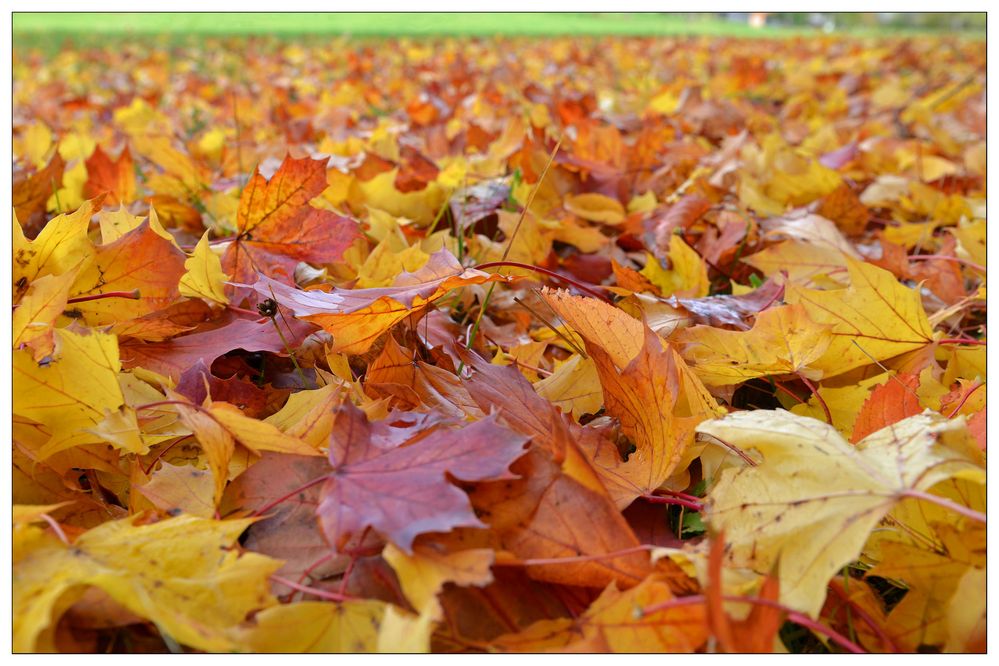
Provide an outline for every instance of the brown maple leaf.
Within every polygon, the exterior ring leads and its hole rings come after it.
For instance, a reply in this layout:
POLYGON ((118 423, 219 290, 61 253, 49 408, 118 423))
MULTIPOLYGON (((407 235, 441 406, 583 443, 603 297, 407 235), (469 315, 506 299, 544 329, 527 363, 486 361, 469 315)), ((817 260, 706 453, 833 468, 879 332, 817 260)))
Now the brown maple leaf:
POLYGON ((493 415, 463 427, 452 429, 437 428, 428 432, 402 428, 403 442, 397 441, 400 434, 390 421, 371 424, 359 409, 347 402, 337 416, 330 442, 330 461, 333 468, 322 490, 318 513, 325 533, 335 548, 342 547, 349 537, 371 526, 408 554, 417 535, 428 532, 446 532, 455 527, 479 527, 483 525, 472 511, 467 497, 448 478, 466 481, 516 478, 507 468, 522 455, 527 438, 498 425, 493 415))

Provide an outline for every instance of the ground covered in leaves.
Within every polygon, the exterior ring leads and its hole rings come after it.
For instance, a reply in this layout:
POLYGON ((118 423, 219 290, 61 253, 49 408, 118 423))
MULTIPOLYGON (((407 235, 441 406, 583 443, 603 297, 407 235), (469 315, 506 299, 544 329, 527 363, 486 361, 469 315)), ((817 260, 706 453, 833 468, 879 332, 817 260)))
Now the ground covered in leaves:
POLYGON ((19 48, 14 59, 13 426, 14 651, 871 651, 981 651, 985 645, 985 43, 952 39, 868 40, 813 37, 777 41, 604 39, 284 42, 261 40, 159 45, 153 40, 47 52, 19 48))

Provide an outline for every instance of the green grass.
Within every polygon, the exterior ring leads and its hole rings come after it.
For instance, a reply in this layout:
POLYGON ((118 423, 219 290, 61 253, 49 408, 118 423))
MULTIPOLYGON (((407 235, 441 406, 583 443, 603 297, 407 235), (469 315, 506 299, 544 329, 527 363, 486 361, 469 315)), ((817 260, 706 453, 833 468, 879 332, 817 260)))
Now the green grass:
POLYGON ((33 13, 17 12, 13 14, 14 44, 45 35, 82 37, 89 34, 120 35, 254 35, 290 36, 344 34, 375 37, 404 35, 419 36, 455 35, 480 36, 503 35, 662 35, 771 36, 793 32, 786 29, 774 28, 753 29, 746 25, 717 19, 710 16, 696 17, 661 14, 504 13, 177 13, 33 13))

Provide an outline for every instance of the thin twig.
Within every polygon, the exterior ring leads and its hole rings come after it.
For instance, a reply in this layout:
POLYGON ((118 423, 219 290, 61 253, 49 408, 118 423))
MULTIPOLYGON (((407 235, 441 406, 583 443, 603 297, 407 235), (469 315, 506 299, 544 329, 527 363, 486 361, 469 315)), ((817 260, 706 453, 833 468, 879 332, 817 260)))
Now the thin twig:
POLYGON ((746 462, 750 466, 754 467, 759 464, 747 454, 739 448, 717 436, 708 433, 700 432, 696 436, 710 438, 723 446, 746 462))
POLYGON ((506 260, 512 248, 513 243, 530 208, 539 189, 553 162, 562 142, 561 136, 550 154, 547 162, 540 175, 537 182, 532 190, 510 237, 504 252, 501 257, 502 262, 506 260))

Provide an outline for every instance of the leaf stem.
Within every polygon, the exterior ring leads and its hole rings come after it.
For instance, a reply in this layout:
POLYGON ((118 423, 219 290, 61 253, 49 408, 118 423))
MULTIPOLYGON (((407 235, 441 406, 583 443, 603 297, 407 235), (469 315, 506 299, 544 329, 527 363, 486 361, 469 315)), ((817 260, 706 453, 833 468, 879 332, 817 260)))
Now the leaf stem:
POLYGON ((951 419, 955 417, 963 407, 972 394, 984 385, 984 382, 977 378, 975 383, 972 387, 963 397, 960 402, 951 412, 946 418, 951 419))
POLYGON ((147 476, 149 476, 153 468, 164 455, 175 446, 181 442, 194 437, 193 433, 179 438, 159 452, 147 468, 142 471, 147 476))
POLYGON ((131 291, 118 291, 75 297, 66 300, 67 304, 71 304, 111 298, 121 298, 135 300, 139 300, 141 296, 139 288, 131 291))
POLYGON ((759 464, 738 447, 730 443, 715 435, 701 432, 702 433, 697 433, 697 437, 705 437, 715 441, 723 446, 738 456, 750 466, 754 467, 759 464))
POLYGON ((279 498, 268 503, 250 514, 250 517, 258 517, 264 514, 271 509, 295 495, 308 489, 326 480, 328 475, 322 475, 285 494, 279 498))
POLYGON ((291 580, 273 574, 269 577, 273 581, 287 586, 295 590, 327 600, 341 602, 351 600, 355 598, 347 595, 331 592, 303 585, 291 580))
POLYGON ((641 498, 651 503, 676 505, 698 511, 703 510, 703 506, 700 502, 696 502, 677 497, 666 497, 649 494, 642 494, 641 498))
POLYGON ((39 516, 52 528, 56 535, 65 545, 70 546, 71 544, 66 534, 56 520, 46 513, 43 513, 39 516))
POLYGON ((898 497, 905 498, 911 498, 926 501, 951 510, 974 521, 986 524, 986 514, 974 510, 940 496, 914 489, 908 489, 900 492, 898 497))
POLYGON ((808 379, 802 375, 797 375, 807 387, 811 390, 812 394, 820 405, 825 415, 827 422, 831 425, 833 425, 833 419, 829 407, 819 392, 818 388, 808 379))
POLYGON ((979 345, 984 346, 988 343, 986 341, 969 338, 946 338, 938 341, 938 344, 969 345, 979 345))

